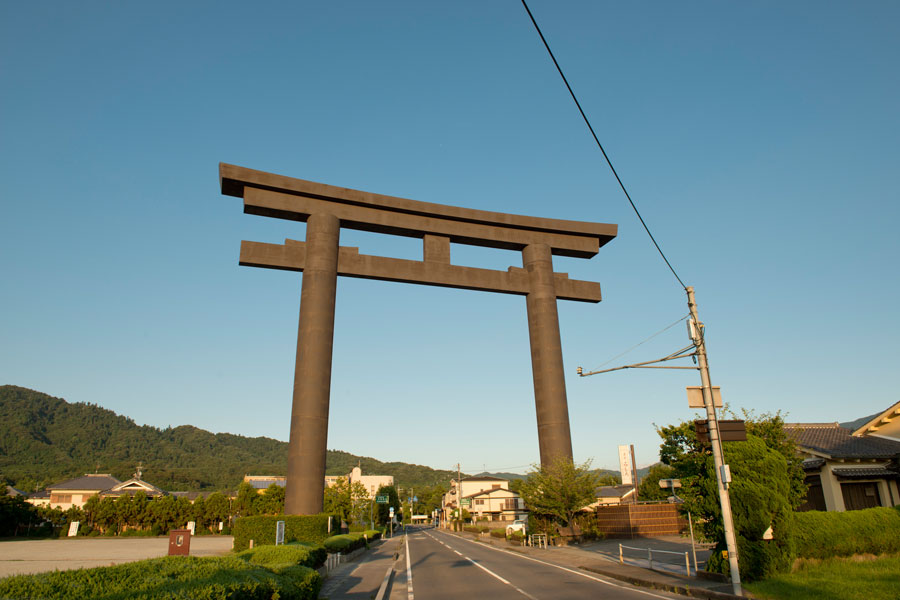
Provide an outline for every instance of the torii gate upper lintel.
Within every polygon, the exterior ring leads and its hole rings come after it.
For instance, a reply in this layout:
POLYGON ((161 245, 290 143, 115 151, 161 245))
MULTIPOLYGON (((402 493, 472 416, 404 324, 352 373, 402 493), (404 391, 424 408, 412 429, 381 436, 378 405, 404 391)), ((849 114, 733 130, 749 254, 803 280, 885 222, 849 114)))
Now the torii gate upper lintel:
POLYGON ((302 285, 285 503, 285 514, 314 514, 322 511, 330 388, 336 281, 337 275, 522 295, 526 296, 540 451, 542 465, 559 456, 572 458, 571 442, 556 301, 560 299, 591 302, 601 301, 599 283, 570 280, 566 274, 553 272, 552 255, 590 258, 618 233, 616 225, 539 218, 441 205, 342 188, 220 163, 220 178, 222 194, 244 198, 244 213, 307 222, 306 241, 286 240, 283 245, 242 241, 240 265, 305 272, 302 285), (340 228, 422 238, 423 261, 361 255, 356 248, 339 246, 340 228), (451 265, 450 242, 522 251, 523 266, 501 271, 451 265))

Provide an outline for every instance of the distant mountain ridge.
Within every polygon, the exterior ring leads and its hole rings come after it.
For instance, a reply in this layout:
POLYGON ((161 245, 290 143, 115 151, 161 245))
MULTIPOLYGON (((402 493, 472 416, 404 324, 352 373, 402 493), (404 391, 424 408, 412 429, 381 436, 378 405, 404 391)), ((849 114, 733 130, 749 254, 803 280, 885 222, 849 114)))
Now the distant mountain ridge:
MULTIPOLYGON (((64 479, 92 472, 109 473, 122 480, 130 478, 139 462, 143 465, 144 479, 165 490, 234 490, 245 474, 285 474, 287 466, 287 443, 266 437, 253 438, 226 433, 217 434, 189 425, 163 429, 138 425, 131 419, 90 403, 70 403, 37 391, 11 385, 0 386, 0 482, 29 490, 41 488, 64 479)), ((346 474, 359 463, 364 473, 393 475, 398 487, 447 484, 457 473, 401 462, 385 462, 340 451, 328 450, 326 458, 326 473, 336 475, 346 474)))

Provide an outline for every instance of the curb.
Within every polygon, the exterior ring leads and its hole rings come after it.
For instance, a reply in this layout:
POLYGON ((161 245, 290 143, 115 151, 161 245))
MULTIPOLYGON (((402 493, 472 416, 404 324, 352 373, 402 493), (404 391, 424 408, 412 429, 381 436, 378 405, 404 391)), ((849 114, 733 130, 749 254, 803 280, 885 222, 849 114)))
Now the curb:
POLYGON ((710 600, 747 600, 748 596, 738 596, 733 594, 711 590, 701 587, 695 587, 687 584, 683 585, 656 582, 645 579, 608 570, 587 566, 581 566, 579 568, 638 586, 648 588, 671 592, 690 597, 706 598, 710 600))

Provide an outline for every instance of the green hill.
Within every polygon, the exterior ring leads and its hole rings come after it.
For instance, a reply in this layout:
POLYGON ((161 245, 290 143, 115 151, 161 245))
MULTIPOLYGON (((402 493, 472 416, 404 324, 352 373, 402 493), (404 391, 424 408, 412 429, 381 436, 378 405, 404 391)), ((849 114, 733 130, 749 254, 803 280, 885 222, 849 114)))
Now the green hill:
MULTIPOLYGON (((188 425, 164 429, 138 425, 132 420, 91 403, 73 403, 25 388, 7 385, 0 387, 0 481, 30 491, 89 472, 109 473, 123 480, 131 477, 138 463, 142 463, 145 480, 167 490, 234 490, 245 474, 284 474, 287 466, 287 443, 266 437, 251 438, 227 433, 216 434, 188 425)), ((428 467, 398 462, 388 463, 339 451, 327 451, 326 474, 346 474, 359 462, 364 473, 393 475, 398 486, 423 486, 449 482, 456 472, 434 470, 428 467)))

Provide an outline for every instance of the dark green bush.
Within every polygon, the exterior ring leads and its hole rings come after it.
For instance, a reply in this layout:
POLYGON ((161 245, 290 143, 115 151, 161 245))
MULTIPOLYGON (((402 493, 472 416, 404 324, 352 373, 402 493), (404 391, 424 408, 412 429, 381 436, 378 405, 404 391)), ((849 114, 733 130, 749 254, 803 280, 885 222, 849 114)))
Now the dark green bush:
MULTIPOLYGON (((768 447, 761 438, 748 435, 747 441, 726 445, 725 453, 733 474, 733 481, 729 487, 738 550, 741 580, 752 581, 769 577, 777 573, 790 571, 795 555, 795 514, 791 505, 791 483, 787 459, 780 453, 768 447), (764 541, 763 536, 770 526, 775 539, 764 541)), ((701 484, 706 500, 716 504, 713 514, 716 520, 710 523, 717 542, 707 563, 707 570, 727 574, 729 570, 729 562, 721 556, 725 546, 718 501, 715 474, 703 479, 701 484)), ((712 471, 711 457, 706 465, 712 471)))
POLYGON ((324 540, 323 545, 329 553, 343 553, 345 554, 366 546, 366 541, 362 533, 350 533, 333 536, 324 540))
POLYGON ((490 535, 493 537, 501 538, 505 538, 506 537, 506 533, 505 529, 492 529, 494 530, 490 530, 490 535))
POLYGON ((475 533, 479 533, 481 532, 481 528, 477 526, 472 525, 468 525, 463 527, 463 530, 467 532, 475 533))
POLYGON ((514 531, 512 532, 511 532, 508 539, 518 542, 523 542, 525 538, 525 534, 523 532, 519 531, 514 531))
POLYGON ((865 553, 876 554, 895 553, 900 552, 900 511, 889 508, 879 507, 870 509, 841 512, 827 512, 813 511, 798 513, 794 516, 797 530, 797 556, 804 558, 816 558, 823 559, 838 556, 848 556, 865 553))
POLYGON ((317 597, 321 584, 321 577, 314 570, 298 565, 283 568, 277 572, 232 556, 224 557, 166 557, 135 562, 116 566, 16 576, 0 580, 0 597, 12 600, 26 599, 63 600, 96 599, 108 600, 147 599, 222 600, 233 598, 268 600, 275 597, 285 600, 311 600, 317 597))
POLYGON ((322 514, 307 516, 262 516, 242 517, 237 519, 233 528, 234 542, 234 550, 239 551, 248 549, 250 539, 254 540, 254 546, 275 544, 276 523, 281 520, 285 521, 285 542, 300 541, 306 541, 320 543, 329 537, 328 528, 329 515, 322 514))
POLYGON ((299 565, 315 569, 324 564, 327 554, 326 550, 322 545, 309 543, 294 543, 280 546, 269 545, 257 547, 239 552, 235 555, 253 565, 263 566, 278 573, 286 567, 299 565))

